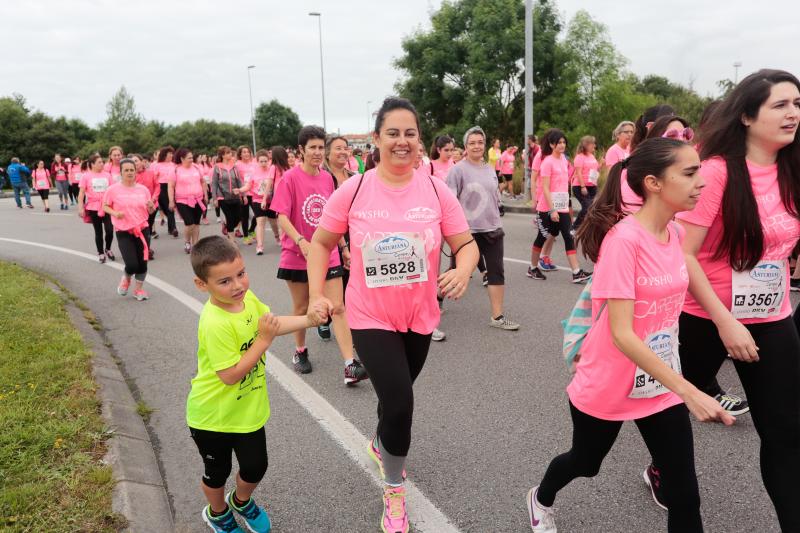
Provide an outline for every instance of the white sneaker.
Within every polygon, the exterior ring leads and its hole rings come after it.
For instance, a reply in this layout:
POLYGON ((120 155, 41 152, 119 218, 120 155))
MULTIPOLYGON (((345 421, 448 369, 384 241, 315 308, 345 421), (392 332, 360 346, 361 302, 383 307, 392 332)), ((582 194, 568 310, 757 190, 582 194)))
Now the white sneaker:
POLYGON ((439 342, 444 341, 446 338, 446 334, 437 328, 433 331, 431 339, 432 341, 439 342))
POLYGON ((552 507, 543 507, 536 499, 536 494, 539 486, 537 486, 530 489, 527 495, 527 504, 532 531, 536 533, 557 533, 554 517, 554 512, 552 507))
POLYGON ((501 329, 506 330, 514 331, 519 329, 520 325, 519 324, 508 319, 504 315, 500 315, 497 319, 492 318, 490 321, 490 326, 501 329))

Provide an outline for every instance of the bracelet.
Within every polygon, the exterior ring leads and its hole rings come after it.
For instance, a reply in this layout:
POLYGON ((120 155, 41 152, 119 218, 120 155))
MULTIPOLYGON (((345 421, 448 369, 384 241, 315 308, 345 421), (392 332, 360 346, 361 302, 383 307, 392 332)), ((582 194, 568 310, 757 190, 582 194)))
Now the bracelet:
POLYGON ((301 235, 302 236, 299 236, 295 242, 299 247, 299 243, 303 240, 305 240, 305 237, 301 235))

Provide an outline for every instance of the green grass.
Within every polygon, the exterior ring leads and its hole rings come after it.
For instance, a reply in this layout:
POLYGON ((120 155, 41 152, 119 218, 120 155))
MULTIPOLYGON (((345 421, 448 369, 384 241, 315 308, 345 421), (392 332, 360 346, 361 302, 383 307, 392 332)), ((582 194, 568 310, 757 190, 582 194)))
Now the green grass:
POLYGON ((141 400, 137 402, 137 406, 136 410, 139 415, 145 423, 148 422, 151 415, 155 410, 147 405, 144 401, 141 400))
POLYGON ((114 481, 110 467, 101 462, 109 435, 100 416, 100 405, 95 395, 96 387, 91 374, 91 353, 69 320, 62 297, 47 287, 45 279, 13 264, 0 262, 0 407, 0 530, 64 532, 87 531, 116 531, 125 525, 125 519, 111 511, 111 497, 114 481))

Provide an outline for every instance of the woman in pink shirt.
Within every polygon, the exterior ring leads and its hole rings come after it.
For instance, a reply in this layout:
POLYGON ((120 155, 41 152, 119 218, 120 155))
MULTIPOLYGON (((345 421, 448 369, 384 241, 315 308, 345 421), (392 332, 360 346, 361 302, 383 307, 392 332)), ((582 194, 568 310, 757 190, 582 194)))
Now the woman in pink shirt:
POLYGON ((677 215, 686 232, 684 248, 692 284, 680 318, 680 356, 686 378, 700 388, 707 387, 727 358, 732 359, 743 386, 759 437, 762 480, 775 508, 781 531, 800 531, 800 515, 797 511, 800 494, 800 338, 792 321, 787 259, 800 238, 800 139, 796 133, 800 122, 800 81, 789 72, 765 69, 746 76, 721 104, 701 133, 702 171, 707 184, 695 211, 677 215))
POLYGON ((79 210, 78 214, 84 221, 93 224, 95 242, 99 263, 105 263, 107 258, 114 261, 115 257, 111 249, 114 235, 110 218, 106 216, 102 208, 103 195, 111 184, 111 178, 109 174, 103 171, 103 159, 99 154, 95 153, 86 160, 87 171, 83 172, 79 188, 79 195, 78 200, 79 210))
MULTIPOLYGON (((152 164, 150 168, 154 175, 159 185, 160 189, 158 200, 158 206, 162 213, 166 215, 168 233, 177 239, 179 234, 176 225, 174 212, 169 206, 169 184, 174 180, 175 164, 173 163, 174 149, 172 146, 164 146, 158 152, 156 163, 152 164)), ((160 224, 164 224, 163 216, 160 224)))
POLYGON ((60 154, 55 154, 54 159, 50 167, 50 174, 54 181, 58 192, 60 203, 60 210, 68 210, 69 190, 69 169, 68 164, 63 161, 60 154))
MULTIPOLYGON (((243 183, 247 183, 251 178, 258 166, 257 162, 253 157, 251 150, 248 146, 238 146, 236 166, 243 183)), ((243 242, 249 245, 253 244, 251 236, 252 230, 250 226, 250 203, 252 203, 252 194, 248 192, 243 194, 240 217, 241 225, 241 235, 237 230, 236 237, 243 237, 243 242)))
POLYGON ((343 305, 331 298, 325 281, 328 259, 348 230, 351 236, 352 258, 346 311, 358 352, 367 368, 379 401, 379 418, 375 437, 367 443, 368 452, 378 464, 384 480, 382 530, 408 532, 408 526, 404 487, 405 461, 410 447, 413 403, 413 383, 421 371, 427 356, 432 333, 439 321, 437 289, 453 299, 462 297, 478 260, 478 251, 460 204, 444 182, 414 170, 419 148, 419 121, 415 108, 407 99, 391 97, 385 100, 377 115, 373 138, 380 151, 380 162, 377 168, 347 181, 333 195, 324 209, 321 222, 312 240, 309 262, 309 287, 312 303, 324 301, 334 319, 346 312, 343 305), (456 257, 456 268, 438 276, 440 251, 444 239, 456 257))
POLYGON ((431 175, 446 182, 448 173, 455 163, 453 160, 454 142, 452 138, 448 135, 442 135, 436 137, 430 149, 430 169, 431 175))
POLYGON ((585 217, 586 213, 594 200, 597 192, 597 181, 599 177, 599 173, 604 163, 602 159, 599 163, 594 155, 596 147, 596 141, 594 136, 584 136, 581 140, 574 161, 574 171, 572 179, 572 195, 577 198, 581 206, 581 211, 575 220, 573 225, 576 231, 585 217))
POLYGON ((261 205, 265 210, 267 219, 270 225, 277 244, 280 245, 281 239, 280 231, 277 222, 277 213, 271 207, 271 202, 284 174, 293 167, 293 153, 280 146, 273 146, 271 150, 271 164, 269 168, 269 187, 267 195, 261 205))
POLYGON ((52 185, 50 171, 45 168, 45 164, 43 160, 40 160, 32 173, 32 179, 34 186, 43 202, 45 212, 50 213, 49 202, 49 192, 52 185))
POLYGON ((121 181, 111 185, 105 193, 103 200, 103 210, 111 220, 117 235, 117 240, 124 264, 124 273, 117 289, 118 295, 125 296, 129 289, 132 276, 136 279, 134 295, 137 301, 147 300, 150 296, 142 287, 147 274, 147 264, 149 256, 150 226, 149 220, 150 214, 155 212, 152 190, 137 182, 136 163, 134 159, 126 158, 120 161, 121 181))
MULTIPOLYGON (((129 157, 133 160, 136 168, 136 175, 135 182, 145 186, 150 193, 153 203, 157 206, 159 191, 159 185, 152 171, 146 168, 146 160, 140 154, 134 154, 129 157)), ((155 229, 155 221, 157 209, 153 209, 150 213, 148 219, 148 226, 151 239, 157 239, 158 235, 155 229)), ((154 251, 151 245, 149 248, 148 260, 154 259, 154 251)))
POLYGON ((71 205, 74 205, 77 201, 82 171, 82 162, 80 157, 78 155, 70 161, 68 157, 65 161, 68 165, 69 169, 69 192, 71 205))
POLYGON ((513 175, 515 163, 515 159, 517 150, 517 146, 509 146, 501 154, 498 161, 500 167, 499 188, 501 195, 508 196, 513 196, 513 175))
MULTIPOLYGON (((213 171, 213 168, 209 161, 207 154, 201 154, 196 157, 196 163, 200 169, 205 183, 206 195, 207 198, 211 198, 211 179, 213 171)), ((208 225, 209 223, 207 218, 208 210, 205 210, 201 219, 201 225, 208 225)))
POLYGON ((615 143, 607 150, 604 158, 606 165, 610 168, 618 162, 627 158, 630 154, 631 140, 635 132, 635 127, 633 122, 627 121, 621 121, 613 131, 612 136, 615 143))
POLYGON ((199 240, 199 225, 206 208, 207 200, 205 183, 200 167, 194 164, 192 152, 186 148, 179 148, 174 155, 175 168, 173 180, 168 183, 169 207, 173 211, 177 209, 184 223, 185 253, 189 254, 193 245, 199 240))
POLYGON ((251 206, 256 224, 255 230, 256 244, 257 246, 256 255, 263 255, 264 251, 264 233, 266 217, 266 208, 267 198, 272 189, 272 179, 270 175, 270 162, 269 151, 262 149, 257 152, 256 157, 257 167, 249 173, 243 188, 241 190, 249 195, 251 200, 251 206))
POLYGON ((573 432, 571 449, 551 461, 539 486, 530 489, 526 500, 533 532, 556 532, 552 507, 557 493, 577 477, 594 477, 615 441, 624 421, 634 421, 649 450, 671 475, 663 477, 663 489, 668 505, 667 531, 671 533, 699 533, 703 531, 689 411, 700 421, 718 421, 730 425, 735 421, 720 405, 681 376, 678 349, 678 319, 690 279, 681 244, 685 231, 672 220, 676 213, 694 209, 704 184, 696 151, 680 141, 659 138, 645 141, 629 159, 612 167, 608 182, 577 235, 583 250, 597 265, 592 282, 592 325, 582 344, 574 376, 567 389, 573 432), (622 168, 627 167, 630 184, 645 202, 639 213, 625 217, 618 190, 622 168))
POLYGON ((113 146, 109 149, 108 156, 108 160, 104 166, 103 171, 109 173, 112 179, 112 182, 117 183, 121 180, 121 175, 120 162, 123 156, 123 149, 119 146, 113 146))

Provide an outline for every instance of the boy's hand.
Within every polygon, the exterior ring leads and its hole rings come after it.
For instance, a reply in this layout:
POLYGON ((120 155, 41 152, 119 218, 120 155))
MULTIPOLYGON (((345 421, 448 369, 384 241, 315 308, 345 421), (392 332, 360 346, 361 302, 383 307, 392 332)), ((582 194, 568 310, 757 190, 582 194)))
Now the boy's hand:
POLYGON ((279 330, 279 322, 277 317, 271 313, 268 313, 263 315, 259 318, 258 329, 259 336, 271 344, 275 337, 276 337, 279 330))

